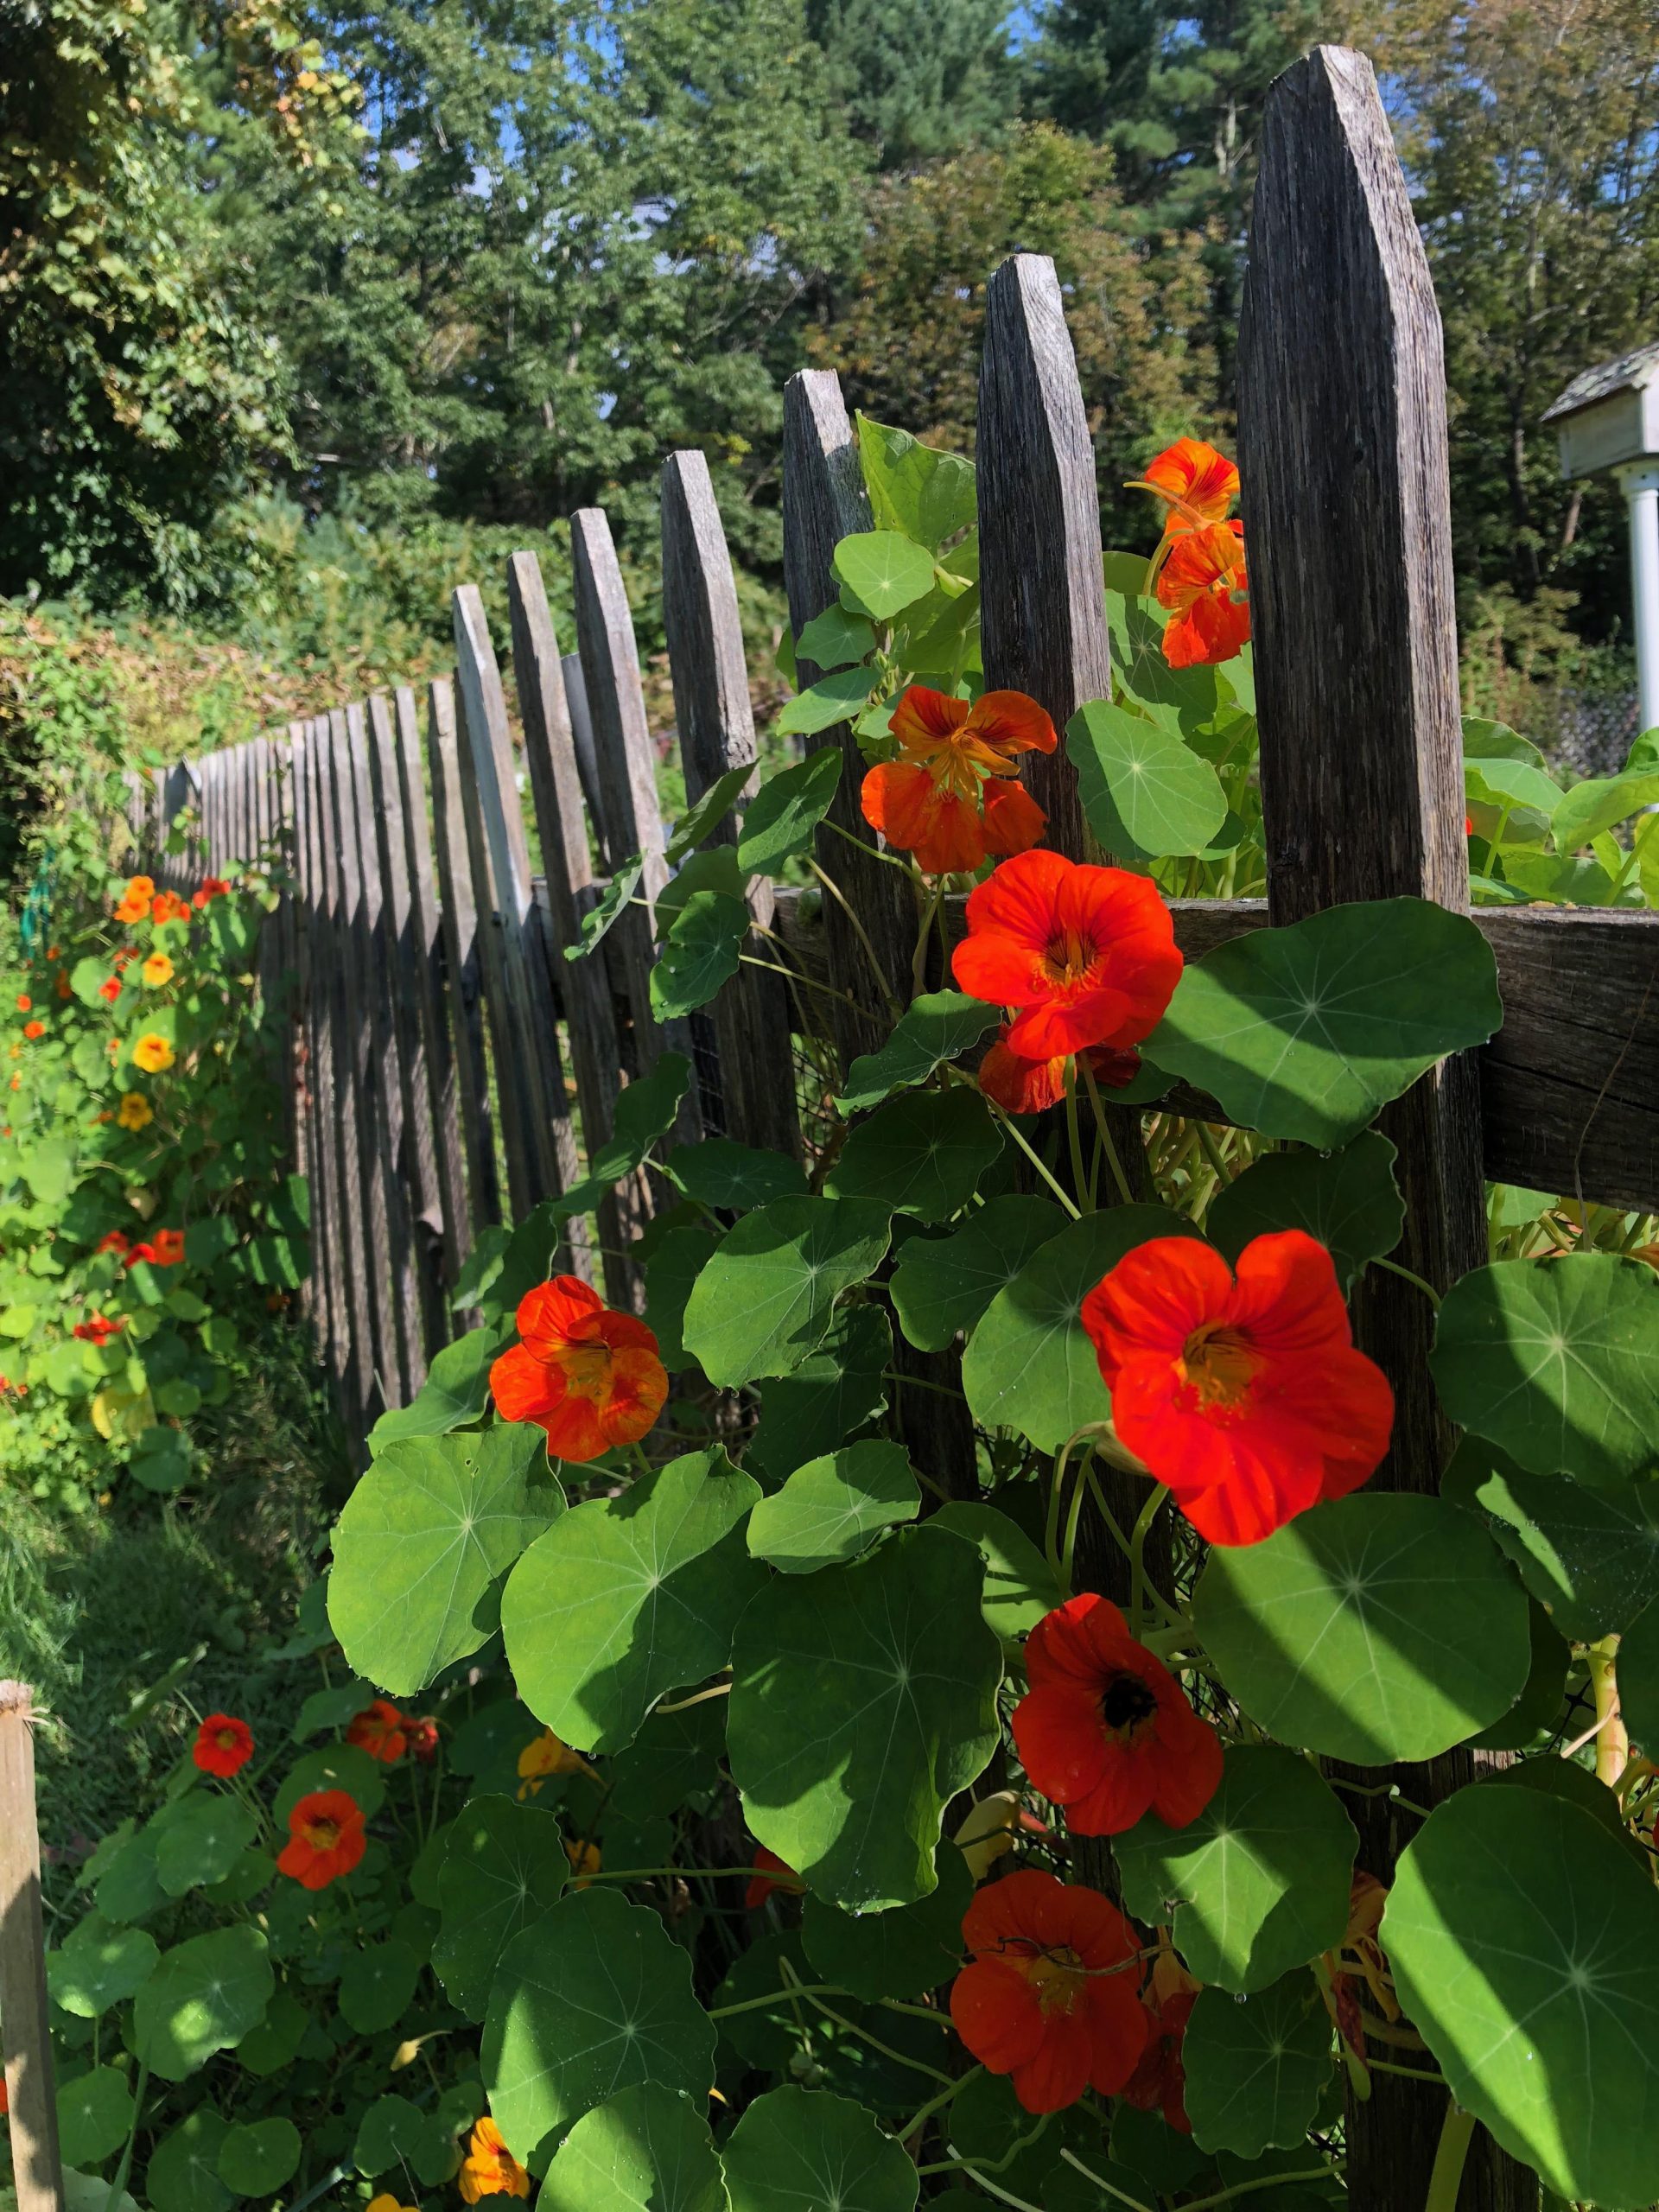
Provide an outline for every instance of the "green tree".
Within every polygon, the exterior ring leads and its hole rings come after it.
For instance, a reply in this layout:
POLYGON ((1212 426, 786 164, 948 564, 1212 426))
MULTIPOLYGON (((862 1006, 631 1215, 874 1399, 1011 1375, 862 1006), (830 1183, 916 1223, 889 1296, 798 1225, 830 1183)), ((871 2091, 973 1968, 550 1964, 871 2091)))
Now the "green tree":
POLYGON ((895 168, 982 144, 1000 136, 1018 110, 1018 74, 1008 49, 1008 0, 808 0, 806 26, 824 54, 830 80, 855 136, 875 149, 880 166, 895 168))

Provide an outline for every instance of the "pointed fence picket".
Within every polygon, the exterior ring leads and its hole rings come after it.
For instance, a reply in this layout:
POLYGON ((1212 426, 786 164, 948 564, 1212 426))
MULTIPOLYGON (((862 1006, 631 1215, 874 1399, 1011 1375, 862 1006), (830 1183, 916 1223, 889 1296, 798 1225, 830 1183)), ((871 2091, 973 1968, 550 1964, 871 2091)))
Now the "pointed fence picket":
MULTIPOLYGON (((651 1003, 654 902, 666 885, 665 838, 632 620, 607 518, 591 508, 571 518, 577 650, 563 652, 533 553, 509 563, 512 665, 542 879, 535 880, 506 696, 479 592, 455 593, 458 682, 431 684, 424 748, 411 691, 348 707, 173 772, 132 802, 171 883, 278 848, 289 874, 267 987, 293 992, 292 1127, 314 1194, 310 1317, 344 1416, 359 1424, 406 1397, 454 1326, 448 1303, 479 1231, 566 1191, 610 1138, 619 1095, 671 1046, 696 1068, 678 1129, 802 1154, 802 1038, 849 1058, 881 1042, 913 960, 918 912, 904 874, 854 845, 862 760, 846 726, 809 741, 841 748, 846 772, 817 852, 815 894, 757 890, 748 960, 706 1015, 664 1025, 651 1003), (609 871, 642 855, 638 898, 595 957, 567 961, 609 871), (186 854, 161 855, 162 833, 188 805, 186 854), (781 946, 796 981, 766 973, 781 946)), ((1341 48, 1319 48, 1281 78, 1268 102, 1241 332, 1240 458, 1250 563, 1268 864, 1267 901, 1176 902, 1177 936, 1190 957, 1249 929, 1348 901, 1410 894, 1467 910, 1440 332, 1421 248, 1370 64, 1341 48)), ((1384 1115, 1407 1202, 1406 1264, 1438 1288, 1480 1260, 1483 1176, 1643 1209, 1659 1206, 1659 916, 1525 908, 1474 912, 1497 959, 1505 1025, 1490 1047, 1451 1061, 1384 1115)), ((989 284, 977 445, 982 641, 988 681, 1030 691, 1059 723, 1112 683, 1093 458, 1059 283, 1049 261, 1017 254, 989 284)), ((735 591, 707 463, 694 452, 671 456, 663 478, 663 606, 687 795, 755 757, 735 591)), ((783 407, 784 569, 795 632, 834 601, 836 541, 871 524, 854 434, 833 374, 793 377, 783 407)), ((1355 1300, 1356 1334, 1392 1378, 1400 1414, 1383 1485, 1431 1487, 1447 1440, 1427 1373, 1428 1301, 1399 1277, 1374 1273, 1355 1300)), ((1371 2101, 1349 2111, 1349 2188, 1357 2212, 1424 2198, 1444 2101, 1402 2075, 1376 2077, 1371 2101)), ((896 1341, 888 1377, 896 1419, 918 1465, 945 1491, 974 1494, 974 1448, 952 1352, 923 1355, 896 1341)), ((639 1173, 599 1204, 596 1248, 578 1216, 549 1255, 636 1306, 643 1291, 632 1248, 664 1198, 662 1179, 639 1173)), ((1059 851, 1090 855, 1074 772, 1061 752, 1027 766, 1059 851)), ((1460 2202, 1491 2212, 1536 2203, 1530 2179, 1482 2139, 1460 2202)), ((1381 1794, 1359 1800, 1363 1864, 1386 1877, 1410 1816, 1381 1794)), ((1467 1756, 1369 1777, 1421 1804, 1468 1772, 1467 1756)), ((1109 1588, 1114 1554, 1084 1524, 1077 1557, 1109 1588)), ((1119 1109, 1125 1162, 1140 1160, 1134 1114, 1119 1109)))

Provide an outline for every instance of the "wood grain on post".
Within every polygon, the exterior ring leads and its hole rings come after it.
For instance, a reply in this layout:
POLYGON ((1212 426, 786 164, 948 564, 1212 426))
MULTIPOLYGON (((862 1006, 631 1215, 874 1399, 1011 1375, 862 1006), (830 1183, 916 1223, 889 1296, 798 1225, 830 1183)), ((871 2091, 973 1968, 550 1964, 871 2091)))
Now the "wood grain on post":
POLYGON ((442 925, 438 910, 416 703, 411 689, 401 686, 395 694, 395 770, 410 900, 409 933, 416 1011, 421 1045, 420 1071, 425 1087, 443 1240, 442 1270, 445 1285, 452 1289, 474 1240, 458 1115, 454 1061, 445 1010, 442 925))
POLYGON ((500 1223, 503 1211, 484 1047, 480 928, 463 807, 453 686, 448 678, 438 678, 429 685, 428 758, 432 784, 434 835, 445 978, 461 1144, 474 1230, 500 1223))
POLYGON ((336 1044, 340 1027, 334 1007, 340 967, 333 928, 333 880, 324 758, 332 740, 327 716, 315 718, 308 734, 301 792, 306 909, 308 1096, 313 1154, 320 1169, 318 1189, 313 1195, 313 1233, 317 1278, 324 1294, 321 1323, 340 1416, 347 1428, 360 1417, 354 1339, 353 1228, 349 1217, 335 1080, 336 1044))
MULTIPOLYGON (((1254 632, 1270 913, 1288 923, 1338 903, 1412 894, 1465 912, 1468 894, 1441 329, 1424 251, 1370 62, 1352 51, 1319 47, 1277 79, 1267 103, 1241 325, 1239 456, 1254 632)), ((1486 1258, 1478 1066, 1467 1053, 1426 1077, 1379 1119, 1397 1147, 1405 1209, 1402 1262, 1440 1291, 1486 1258)), ((1374 1486, 1433 1493, 1452 1440, 1427 1374, 1434 1311, 1420 1290, 1378 1269, 1365 1278, 1353 1299, 1356 1340, 1388 1373, 1396 1396, 1393 1446, 1374 1486)), ((1376 2075, 1369 2102, 1349 2101, 1347 2189, 1356 2212, 1423 2201, 1446 2107, 1446 2092, 1396 2075, 1376 2075)), ((1538 2183, 1481 2134, 1459 2199, 1465 2212, 1532 2212, 1538 2183)), ((1379 1798, 1351 1800, 1364 1868, 1387 1882, 1416 1817, 1379 1798)), ((1408 1799, 1429 1802, 1470 1777, 1468 1753, 1366 1777, 1398 1780, 1408 1799)))
MULTIPOLYGON (((735 582, 706 458, 699 450, 671 454, 662 476, 663 612, 687 798, 691 803, 723 775, 755 760, 754 728, 735 582)), ((723 988, 712 1009, 721 1132, 741 1141, 799 1158, 801 1150, 788 1002, 783 982, 747 966, 723 988)), ((749 906, 757 925, 770 928, 774 902, 770 881, 760 877, 748 888, 749 906)), ((714 833, 708 843, 736 842, 734 817, 714 833)), ((754 938, 747 950, 760 954, 766 940, 754 938)))
POLYGON ((50 2041, 32 1731, 35 1717, 32 1692, 22 1681, 0 1681, 0 2022, 3 2023, 4 2069, 17 2212, 64 2212, 65 2202, 50 2041))
POLYGON ((599 782, 594 734, 580 652, 573 651, 560 657, 578 777, 604 867, 608 873, 610 859, 605 841, 602 802, 599 782))
MULTIPOLYGON (((851 426, 834 372, 806 370, 790 378, 785 391, 783 505, 785 575, 791 627, 796 635, 837 599, 839 588, 830 565, 836 544, 843 536, 872 529, 872 518, 851 426)), ((920 917, 914 891, 901 871, 847 842, 849 836, 871 846, 876 838, 862 815, 859 795, 866 766, 849 724, 842 723, 806 739, 809 751, 835 745, 842 753, 842 772, 834 803, 817 836, 817 859, 861 921, 880 963, 888 990, 904 995, 920 917)), ((889 1001, 840 902, 825 892, 823 915, 834 982, 853 998, 858 1011, 836 1006, 831 1016, 844 1068, 855 1055, 877 1049, 892 1030, 889 1001)), ((821 673, 810 661, 798 659, 798 680, 803 689, 821 673)))
MULTIPOLYGON (((693 1058, 689 1023, 659 1024, 651 1008, 649 986, 655 955, 652 903, 667 880, 661 809, 656 782, 656 758, 646 716, 632 616, 607 518, 597 508, 578 511, 570 523, 578 642, 593 734, 602 831, 611 866, 638 853, 645 862, 636 895, 644 904, 625 912, 611 931, 626 987, 632 1034, 631 1076, 646 1075, 665 1046, 693 1058)), ((683 1141, 696 1138, 700 1126, 693 1082, 683 1101, 674 1134, 683 1141)))
MULTIPOLYGON (((505 696, 480 594, 475 587, 461 586, 453 595, 462 725, 467 746, 461 765, 463 804, 476 806, 495 899, 497 926, 486 941, 486 988, 501 1000, 490 1014, 498 1087, 505 1101, 511 1082, 523 1122, 508 1152, 511 1175, 516 1154, 524 1182, 523 1204, 514 1193, 518 1219, 543 1198, 556 1197, 578 1179, 580 1174, 558 1037, 557 1007, 531 880, 527 842, 517 785, 505 696)), ((584 1274, 589 1263, 579 1224, 569 1230, 574 1264, 584 1274)), ((483 873, 474 853, 474 883, 483 873)))
MULTIPOLYGON (((564 671, 538 563, 532 552, 510 556, 508 571, 514 674, 548 897, 548 951, 563 969, 563 995, 585 1150, 590 1161, 610 1138, 623 1070, 623 1030, 601 954, 566 963, 562 948, 579 942, 582 920, 597 901, 582 790, 569 715, 564 671)), ((639 1272, 626 1254, 652 1211, 648 1187, 642 1173, 607 1194, 597 1208, 604 1280, 613 1305, 635 1306, 640 1300, 639 1272)))

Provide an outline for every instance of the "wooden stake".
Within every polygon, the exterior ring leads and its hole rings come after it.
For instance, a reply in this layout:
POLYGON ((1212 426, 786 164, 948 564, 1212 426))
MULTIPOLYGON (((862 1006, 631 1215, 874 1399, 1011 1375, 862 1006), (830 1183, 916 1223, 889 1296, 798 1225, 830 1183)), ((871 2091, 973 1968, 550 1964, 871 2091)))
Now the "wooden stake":
POLYGON ((18 2212, 64 2212, 65 2202, 50 2044, 32 1729, 35 1717, 31 1688, 18 1681, 0 1681, 0 2023, 3 2023, 4 2069, 18 2212))

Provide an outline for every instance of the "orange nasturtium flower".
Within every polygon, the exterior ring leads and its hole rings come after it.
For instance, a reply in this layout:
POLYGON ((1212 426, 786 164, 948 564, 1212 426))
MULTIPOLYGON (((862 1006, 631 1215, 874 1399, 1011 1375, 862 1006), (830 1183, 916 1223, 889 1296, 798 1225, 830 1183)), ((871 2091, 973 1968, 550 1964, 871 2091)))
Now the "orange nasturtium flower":
POLYGON ((92 1343, 101 1348, 111 1336, 121 1332, 126 1325, 124 1317, 110 1318, 94 1310, 85 1321, 74 1325, 71 1332, 73 1338, 92 1343))
POLYGON ((1044 1061, 1100 1045, 1119 1052, 1143 1041, 1164 1014, 1183 968, 1169 910, 1151 881, 1115 868, 1074 863, 1057 853, 1040 849, 1009 858, 969 894, 966 908, 968 935, 952 954, 954 980, 969 995, 1016 1009, 1004 1041, 1020 1058, 1044 1061))
POLYGON ((122 898, 113 910, 115 918, 126 925, 142 919, 150 912, 156 889, 152 879, 140 875, 130 880, 122 898))
POLYGON ((120 977, 111 974, 99 987, 99 995, 112 1005, 120 995, 123 986, 120 977))
POLYGON ((152 988, 160 988, 172 980, 175 971, 172 960, 165 953, 155 952, 144 960, 141 971, 144 983, 152 988))
POLYGON ((345 1732, 347 1743, 366 1752, 371 1758, 389 1764, 401 1761, 409 1745, 409 1722, 393 1703, 383 1699, 374 1700, 369 1707, 352 1719, 345 1732))
POLYGON ((163 890, 156 894, 150 911, 151 922, 158 925, 180 920, 188 920, 191 912, 188 902, 170 891, 163 890))
POLYGON ((510 2153, 494 2120, 487 2115, 480 2118, 473 2130, 467 2155, 457 2178, 462 2199, 468 2204, 475 2204, 486 2196, 505 2195, 518 2198, 529 2198, 530 2176, 510 2153))
POLYGON ((371 2200, 365 2212, 418 2212, 418 2208, 401 2205, 394 2195, 383 2191, 371 2200))
POLYGON ((366 1840, 363 1813, 351 1796, 341 1789, 309 1792, 299 1799, 289 1815, 289 1840, 277 1859, 278 1869, 309 1891, 318 1891, 354 1869, 363 1858, 366 1840))
MULTIPOLYGON (((1011 1050, 1007 1041, 1010 1025, 1004 1021, 996 1041, 987 1050, 977 1071, 982 1091, 1008 1114, 1039 1113, 1061 1103, 1065 1096, 1066 1073, 1071 1055, 1062 1054, 1046 1059, 1027 1059, 1011 1050)), ((1132 1049, 1116 1051, 1093 1046, 1077 1055, 1103 1090, 1121 1089, 1132 1081, 1141 1067, 1141 1056, 1132 1049)))
POLYGON ((199 1770, 223 1779, 235 1775, 252 1756, 255 1739, 246 1721, 219 1712, 207 1715, 201 1722, 191 1752, 194 1762, 199 1770))
POLYGON ((228 880, 208 875, 192 896, 192 905, 199 910, 206 907, 213 898, 228 894, 231 887, 228 880))
POLYGON ((549 1727, 521 1750, 516 1761, 520 1786, 517 1794, 520 1802, 537 1795, 549 1777, 576 1772, 597 1778, 595 1770, 549 1727))
POLYGON ((1024 1867, 979 1890, 964 1916, 962 1934, 973 1960, 956 1978, 949 2000, 952 2020, 964 2044, 991 2072, 1009 2075, 1019 2103, 1033 2113, 1058 2110, 1078 2101, 1090 2086, 1103 2094, 1116 2094, 1133 2075, 1148 2039, 1148 2018, 1138 1994, 1138 1937, 1121 1911, 1096 1890, 1064 1884, 1046 1872, 1024 1867))
POLYGON ((123 1095, 115 1119, 120 1128, 136 1132, 146 1127, 154 1118, 153 1110, 144 1095, 134 1090, 123 1095))
POLYGON ((1217 664, 1232 659, 1251 638, 1251 623, 1242 524, 1235 521, 1186 534, 1174 544, 1158 579, 1157 594, 1160 603, 1173 612, 1162 637, 1164 655, 1170 667, 1217 664))
POLYGON ((17 995, 16 1002, 17 1010, 27 1013, 32 1008, 32 998, 26 993, 21 993, 17 995))
POLYGON ((591 1841, 565 1840, 563 1848, 572 1870, 571 1886, 576 1890, 584 1890, 591 1886, 592 1878, 601 1871, 602 1856, 600 1846, 591 1841))
POLYGON ((175 1064, 175 1050, 168 1039, 157 1033, 151 1032, 140 1036, 132 1048, 132 1057, 136 1065, 148 1073, 163 1072, 175 1064))
POLYGON ((790 1896, 804 1892, 805 1885, 798 1873, 768 1847, 761 1846, 757 1848, 753 1863, 754 1872, 745 1890, 744 1903, 747 1910, 757 1910, 776 1891, 790 1896))
POLYGON ((1344 1496, 1366 1481, 1386 1455, 1392 1426, 1393 1393, 1381 1369, 1357 1349, 1329 1251, 1302 1230, 1257 1236, 1241 1252, 1235 1273, 1217 1252, 1195 1239, 1158 1237, 1128 1253, 1086 1297, 1081 1316, 1110 1393, 1116 1436, 1172 1493, 1186 1518, 1211 1544, 1255 1544, 1314 1503, 1344 1496))
POLYGON ((124 1264, 130 1268, 142 1262, 158 1268, 181 1264, 185 1258, 185 1242, 183 1231, 164 1229, 156 1232, 153 1239, 141 1242, 125 1251, 124 1264))
POLYGON ((1147 466, 1144 479, 1131 480, 1126 488, 1148 490, 1166 503, 1163 538, 1154 557, 1154 575, 1173 543, 1182 536, 1225 520, 1241 486, 1236 465, 1205 442, 1182 437, 1160 453, 1147 466))
POLYGON ((1123 1615, 1109 1599, 1085 1592, 1046 1615, 1031 1630, 1025 1649, 1030 1689, 1014 1709, 1012 1725, 1021 1762, 1035 1789, 1065 1809, 1068 1828, 1078 1835, 1119 1834, 1131 1828, 1150 1810, 1169 1828, 1186 1827, 1205 1808, 1222 1780, 1223 1754, 1218 1735, 1192 1711, 1177 1680, 1148 1649, 1130 1636, 1123 1615))
POLYGON ((36 1039, 46 1033, 46 1024, 36 1017, 25 1023, 22 1033, 25 1038, 32 1041, 36 1039))
POLYGON ((1040 838, 1047 817, 1019 783, 1016 754, 1028 751, 1052 753, 1058 741, 1051 718, 1033 700, 1014 690, 991 690, 973 705, 925 686, 912 685, 899 696, 888 726, 902 748, 899 759, 874 766, 863 779, 861 797, 865 818, 897 849, 912 851, 919 868, 931 874, 975 871, 989 854, 1009 855, 1027 850, 1040 838))
POLYGON ((516 1318, 520 1341, 493 1361, 490 1387, 502 1420, 535 1421, 547 1432, 549 1452, 572 1464, 591 1461, 612 1446, 638 1441, 652 1428, 667 1397, 668 1380, 653 1332, 634 1316, 608 1309, 597 1292, 576 1277, 561 1276, 532 1288, 518 1304, 516 1318))

